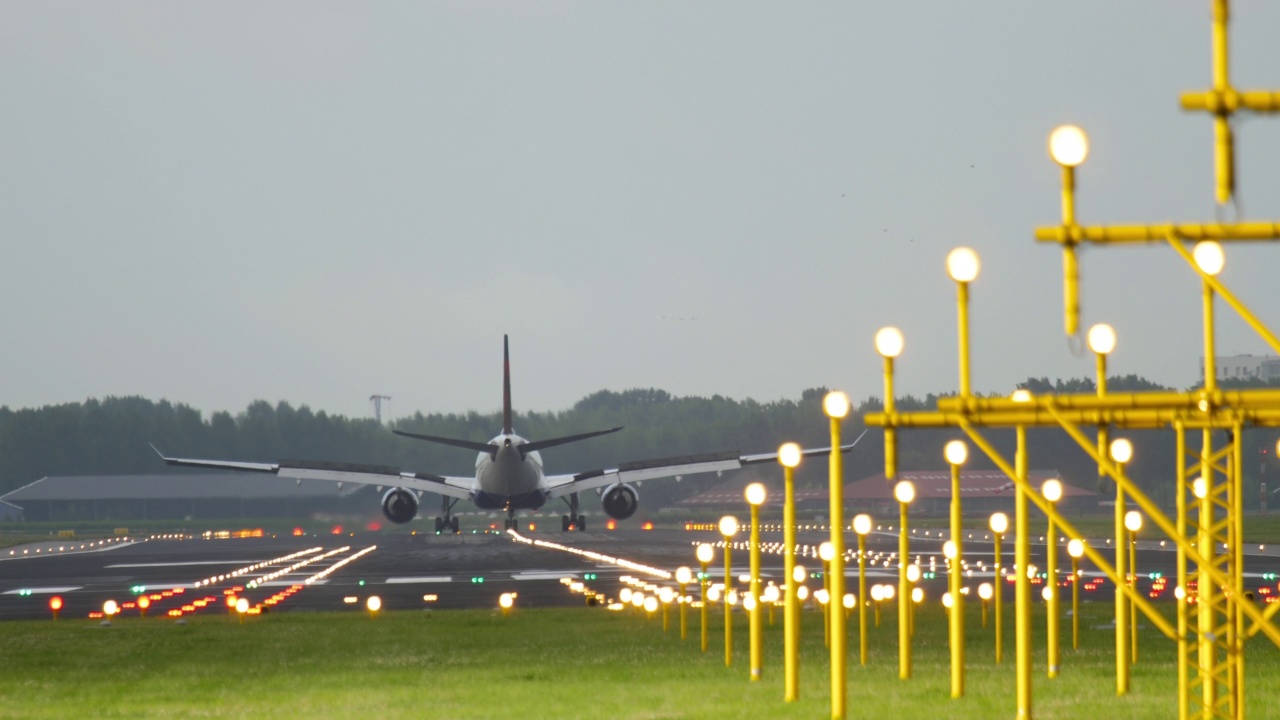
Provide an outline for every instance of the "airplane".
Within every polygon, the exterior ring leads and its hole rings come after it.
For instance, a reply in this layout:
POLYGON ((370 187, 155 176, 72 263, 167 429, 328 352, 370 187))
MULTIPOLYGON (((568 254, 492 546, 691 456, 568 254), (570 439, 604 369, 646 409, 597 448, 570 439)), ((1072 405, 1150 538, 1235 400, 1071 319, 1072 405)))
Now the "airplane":
MULTIPOLYGON (((735 452, 694 455, 623 463, 612 469, 598 469, 570 474, 545 475, 540 450, 618 432, 624 428, 618 427, 531 442, 515 433, 512 422, 509 344, 504 334, 502 432, 486 443, 392 430, 397 435, 478 452, 474 477, 459 477, 401 471, 398 467, 304 460, 283 460, 276 463, 266 463, 166 457, 154 444, 152 448, 168 465, 266 473, 302 480, 323 480, 376 486, 382 493, 381 508, 387 520, 401 525, 416 519, 424 492, 441 495, 441 515, 435 518, 435 532, 460 533, 459 520, 452 510, 459 500, 468 499, 480 510, 506 510, 505 529, 518 530, 517 510, 539 510, 547 501, 558 498, 567 504, 568 513, 562 516, 562 531, 586 531, 586 520, 580 513, 579 493, 594 490, 599 494, 603 511, 616 521, 633 517, 639 505, 638 483, 647 480, 737 469, 747 465, 777 461, 777 453, 742 455, 735 452)), ((827 455, 831 448, 803 450, 805 456, 827 455)), ((840 448, 842 453, 850 451, 860 438, 840 448)))

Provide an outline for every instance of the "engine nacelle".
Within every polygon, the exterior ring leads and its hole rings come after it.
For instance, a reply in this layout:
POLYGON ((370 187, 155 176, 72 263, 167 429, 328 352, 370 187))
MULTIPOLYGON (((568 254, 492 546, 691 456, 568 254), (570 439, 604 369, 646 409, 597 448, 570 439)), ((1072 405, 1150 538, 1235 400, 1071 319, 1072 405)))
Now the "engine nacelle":
POLYGON ((417 516, 419 503, 416 494, 402 488, 391 488, 384 495, 381 502, 383 513, 388 520, 397 524, 402 524, 410 522, 417 516))
POLYGON ((607 515, 616 520, 624 520, 633 516, 638 508, 639 500, 638 490, 630 485, 620 483, 609 487, 602 494, 601 499, 603 509, 607 515))

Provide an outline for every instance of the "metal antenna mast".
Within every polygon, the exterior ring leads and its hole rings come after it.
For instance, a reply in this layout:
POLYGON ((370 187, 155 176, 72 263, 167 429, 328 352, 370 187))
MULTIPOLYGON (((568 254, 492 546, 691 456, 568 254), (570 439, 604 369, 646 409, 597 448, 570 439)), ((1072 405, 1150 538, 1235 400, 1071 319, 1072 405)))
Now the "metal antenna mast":
POLYGON ((369 400, 373 402, 375 413, 375 418, 378 423, 382 425, 382 419, 381 412, 383 400, 391 400, 392 397, 378 394, 375 394, 370 396, 369 400))

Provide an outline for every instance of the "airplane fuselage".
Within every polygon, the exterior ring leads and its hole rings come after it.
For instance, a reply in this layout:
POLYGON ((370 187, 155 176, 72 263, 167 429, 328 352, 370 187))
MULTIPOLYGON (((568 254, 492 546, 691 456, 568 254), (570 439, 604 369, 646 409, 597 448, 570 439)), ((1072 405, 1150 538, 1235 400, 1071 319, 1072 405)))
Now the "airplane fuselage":
POLYGON ((499 435, 489 442, 498 448, 495 453, 478 453, 475 466, 475 482, 472 489, 472 501, 479 509, 490 510, 539 509, 546 503, 548 493, 540 455, 538 451, 520 452, 519 447, 528 441, 513 433, 499 435))

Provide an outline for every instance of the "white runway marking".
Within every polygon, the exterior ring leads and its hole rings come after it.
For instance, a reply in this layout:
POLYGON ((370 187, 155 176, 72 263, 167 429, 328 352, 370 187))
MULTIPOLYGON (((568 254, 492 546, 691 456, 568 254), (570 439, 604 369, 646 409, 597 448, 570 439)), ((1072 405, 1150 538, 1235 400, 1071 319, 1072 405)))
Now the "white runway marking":
POLYGON ((249 565, 261 562, 260 560, 219 560, 215 561, 196 561, 174 562, 138 563, 114 564, 105 566, 106 569, 117 568, 141 568, 164 567, 174 567, 208 565, 228 565, 232 564, 245 565, 249 565))
MULTIPOLYGON (((303 584, 302 582, 287 580, 274 580, 269 582, 258 583, 255 587, 284 587, 303 584)), ((321 585, 329 583, 327 579, 321 579, 312 582, 311 585, 321 585)))
POLYGON ((428 583, 449 583, 453 582, 453 576, 426 576, 424 577, 390 577, 385 580, 385 584, 405 584, 428 583))
POLYGON ((511 576, 513 580, 557 580, 563 577, 568 576, 577 577, 577 573, 562 571, 559 572, 555 571, 536 571, 532 572, 513 573, 511 576))
POLYGON ((65 586, 63 587, 29 588, 18 589, 6 591, 0 594, 6 595, 33 594, 31 595, 42 594, 47 594, 68 593, 82 588, 84 586, 65 586))

